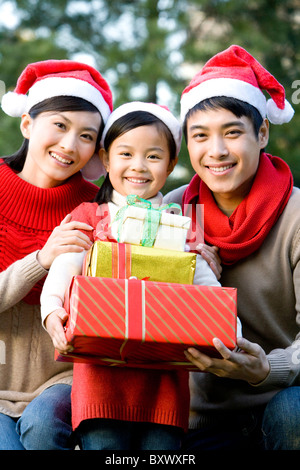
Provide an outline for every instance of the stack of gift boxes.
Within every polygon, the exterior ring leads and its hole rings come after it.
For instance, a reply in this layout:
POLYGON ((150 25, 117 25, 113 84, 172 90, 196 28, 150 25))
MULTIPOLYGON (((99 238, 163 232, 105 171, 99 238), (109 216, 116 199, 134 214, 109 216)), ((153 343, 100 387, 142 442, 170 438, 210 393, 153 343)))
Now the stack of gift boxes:
POLYGON ((234 349, 236 341, 236 289, 193 285, 197 254, 184 251, 190 219, 167 211, 174 208, 170 205, 158 210, 152 207, 149 202, 132 196, 128 201, 128 205, 121 209, 116 218, 118 225, 118 242, 96 241, 86 256, 82 275, 73 277, 69 290, 66 294, 65 307, 70 315, 66 327, 66 338, 72 343, 74 350, 66 355, 56 355, 56 359, 62 361, 84 362, 110 366, 154 368, 164 369, 181 368, 195 370, 194 366, 185 358, 184 351, 189 347, 195 347, 210 355, 217 354, 212 342, 214 337, 219 337, 229 349, 234 349))

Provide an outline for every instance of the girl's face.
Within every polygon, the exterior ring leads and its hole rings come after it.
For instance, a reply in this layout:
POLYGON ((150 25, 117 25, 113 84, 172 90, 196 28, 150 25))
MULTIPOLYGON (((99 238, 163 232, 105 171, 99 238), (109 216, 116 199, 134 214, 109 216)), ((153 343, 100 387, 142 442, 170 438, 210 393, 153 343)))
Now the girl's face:
POLYGON ((94 153, 101 122, 101 117, 99 113, 86 111, 58 112, 51 111, 47 112, 43 112, 34 119, 31 118, 29 114, 23 114, 21 122, 21 129, 23 136, 29 140, 28 151, 24 167, 19 176, 28 182, 42 188, 48 188, 57 186, 61 184, 70 177, 83 168, 86 163, 90 160, 94 153))
POLYGON ((111 145, 108 152, 102 149, 101 154, 104 165, 109 175, 111 183, 114 189, 125 196, 132 194, 137 195, 144 199, 148 199, 156 195, 163 186, 168 176, 172 171, 178 159, 170 161, 170 155, 167 138, 154 124, 138 127, 127 132, 115 139, 111 145))

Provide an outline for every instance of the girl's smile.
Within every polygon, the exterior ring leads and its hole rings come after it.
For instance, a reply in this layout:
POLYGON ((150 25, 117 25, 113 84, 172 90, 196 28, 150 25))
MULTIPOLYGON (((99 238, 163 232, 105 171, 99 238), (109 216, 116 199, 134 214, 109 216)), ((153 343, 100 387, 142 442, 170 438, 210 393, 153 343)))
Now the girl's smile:
POLYGON ((167 177, 173 169, 177 160, 170 162, 170 154, 167 139, 165 135, 159 131, 155 125, 151 124, 137 127, 121 135, 113 141, 107 153, 103 148, 101 152, 104 165, 109 174, 110 181, 115 190, 124 195, 135 194, 145 199, 155 196, 161 189, 165 183, 167 177))
POLYGON ((127 177, 126 180, 133 184, 144 184, 148 182, 150 180, 148 179, 141 179, 140 177, 140 179, 133 177, 127 177))

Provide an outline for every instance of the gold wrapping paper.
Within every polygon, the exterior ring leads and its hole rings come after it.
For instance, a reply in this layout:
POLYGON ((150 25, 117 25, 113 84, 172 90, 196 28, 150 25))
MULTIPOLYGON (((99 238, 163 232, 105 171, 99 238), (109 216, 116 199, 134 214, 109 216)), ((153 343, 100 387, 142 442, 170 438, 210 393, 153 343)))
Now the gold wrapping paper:
POLYGON ((140 279, 145 279, 150 281, 165 282, 169 282, 183 284, 193 284, 196 265, 196 254, 181 252, 164 250, 152 247, 146 247, 127 244, 96 241, 87 254, 84 265, 83 275, 97 277, 120 278, 127 278, 134 276, 140 279))

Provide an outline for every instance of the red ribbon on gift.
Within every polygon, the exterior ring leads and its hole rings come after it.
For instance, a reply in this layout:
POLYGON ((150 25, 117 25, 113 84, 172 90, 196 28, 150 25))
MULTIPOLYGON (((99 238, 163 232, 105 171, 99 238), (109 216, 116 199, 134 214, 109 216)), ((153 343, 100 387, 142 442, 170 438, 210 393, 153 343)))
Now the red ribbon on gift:
MULTIPOLYGON (((131 244, 116 243, 112 243, 112 278, 123 279, 129 279, 131 276, 131 244)), ((150 280, 150 276, 140 279, 143 280, 150 280)))
POLYGON ((145 286, 144 281, 140 282, 133 279, 125 280, 125 310, 126 314, 125 321, 125 340, 120 349, 121 360, 125 360, 128 355, 137 348, 137 344, 145 341, 145 286))
POLYGON ((112 278, 127 279, 131 276, 131 246, 128 244, 112 243, 112 278))
MULTIPOLYGON (((125 340, 120 349, 121 360, 124 360, 129 355, 131 351, 135 350, 137 346, 137 342, 143 342, 145 337, 145 287, 144 282, 135 282, 135 279, 128 280, 131 276, 131 248, 130 244, 116 243, 112 243, 112 278, 126 279, 125 286, 125 302, 126 306, 125 331, 125 340)), ((150 278, 146 278, 142 280, 147 280, 150 278)))

